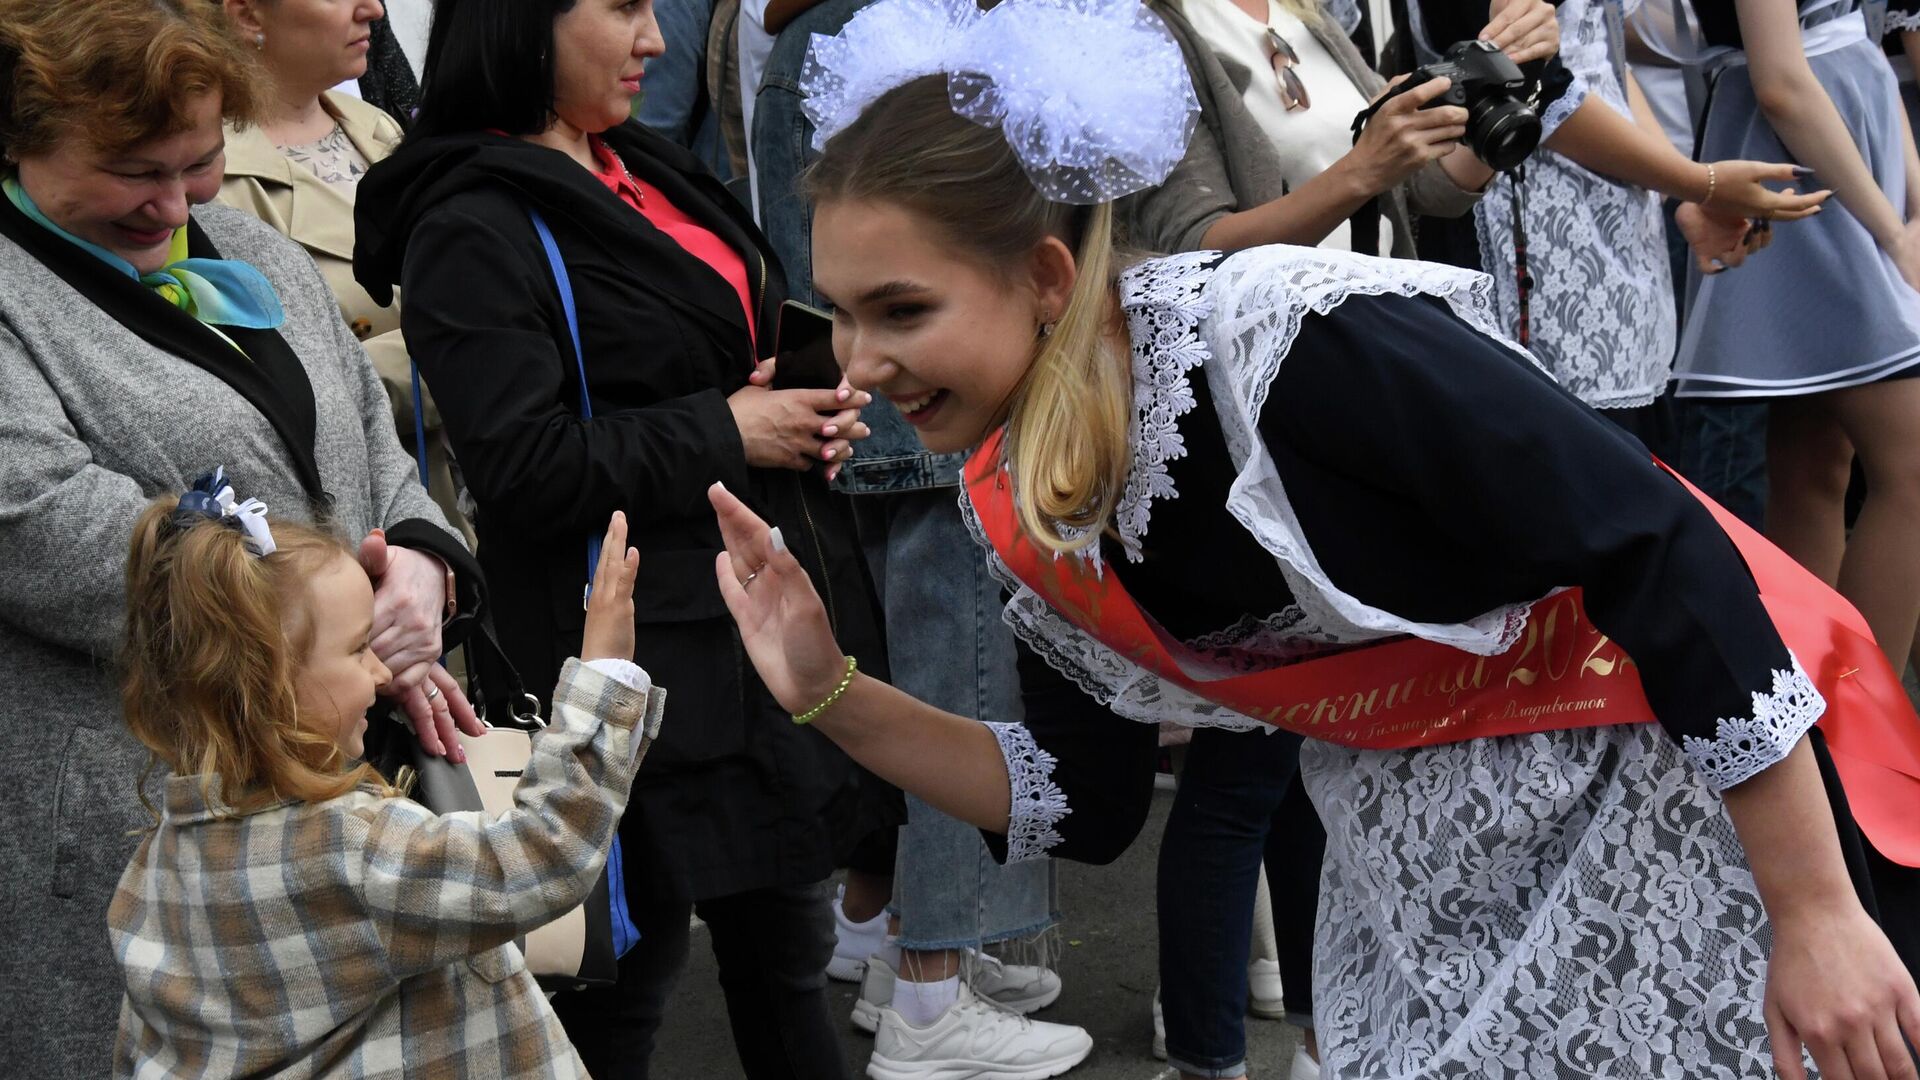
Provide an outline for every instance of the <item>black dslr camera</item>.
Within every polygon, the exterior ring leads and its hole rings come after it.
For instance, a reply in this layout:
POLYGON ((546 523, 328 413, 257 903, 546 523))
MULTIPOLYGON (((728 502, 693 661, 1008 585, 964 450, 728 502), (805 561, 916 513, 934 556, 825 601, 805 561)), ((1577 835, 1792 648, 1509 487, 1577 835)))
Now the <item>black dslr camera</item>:
POLYGON ((1465 141, 1478 158, 1494 170, 1504 172, 1522 164, 1538 145, 1542 134, 1541 121, 1525 97, 1527 80, 1513 61, 1489 41, 1461 41, 1448 48, 1439 62, 1419 67, 1356 121, 1356 130, 1389 99, 1435 78, 1451 79, 1450 89, 1427 106, 1446 105, 1465 107, 1469 113, 1465 141))

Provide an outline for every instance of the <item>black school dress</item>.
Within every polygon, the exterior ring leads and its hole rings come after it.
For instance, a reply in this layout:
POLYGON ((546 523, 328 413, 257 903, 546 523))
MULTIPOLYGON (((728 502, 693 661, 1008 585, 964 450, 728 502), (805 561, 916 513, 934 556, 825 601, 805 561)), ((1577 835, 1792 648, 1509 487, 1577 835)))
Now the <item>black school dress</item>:
MULTIPOLYGON (((1329 835, 1315 948, 1314 1013, 1329 1075, 1364 1077, 1671 1075, 1746 1077, 1771 1075, 1761 1006, 1770 927, 1718 792, 1785 757, 1825 710, 1823 700, 1769 622, 1747 567, 1705 509, 1653 464, 1643 446, 1566 393, 1494 329, 1485 276, 1442 266, 1272 246, 1225 257, 1203 252, 1144 262, 1123 276, 1122 297, 1134 346, 1136 409, 1134 474, 1097 559, 1163 628, 1224 668, 1246 668, 1407 634, 1492 656, 1518 641, 1531 603, 1562 587, 1581 586, 1592 621, 1635 658, 1656 723, 1548 731, 1398 751, 1354 750, 1308 740, 1301 772, 1329 835)), ((1015 808, 1007 837, 988 837, 998 855, 1109 860, 1133 839, 1149 802, 1156 720, 1251 730, 1261 725, 1154 677, 1074 628, 995 560, 1011 591, 1007 615, 1024 644, 1025 724, 993 726, 1008 763, 1015 808)), ((1857 856, 1858 834, 1843 815, 1843 843, 1857 856)))

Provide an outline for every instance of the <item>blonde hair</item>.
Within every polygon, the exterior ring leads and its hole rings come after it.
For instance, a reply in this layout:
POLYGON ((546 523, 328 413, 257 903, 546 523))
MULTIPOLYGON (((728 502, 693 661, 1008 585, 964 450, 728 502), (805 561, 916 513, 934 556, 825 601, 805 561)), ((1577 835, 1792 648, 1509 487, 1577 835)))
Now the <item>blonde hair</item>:
POLYGON ((1309 28, 1317 28, 1324 24, 1326 16, 1320 0, 1278 0, 1280 7, 1297 18, 1309 28))
POLYGON ((210 0, 19 0, 0 9, 0 144, 16 159, 45 153, 63 141, 77 139, 104 150, 119 151, 190 128, 190 105, 208 93, 219 93, 223 119, 242 125, 252 121, 263 100, 257 67, 219 6, 210 0))
POLYGON ((336 558, 353 556, 341 538, 312 527, 278 520, 271 523, 277 551, 263 558, 251 554, 241 534, 205 517, 182 526, 173 519, 177 498, 163 497, 150 504, 136 522, 127 564, 127 613, 122 653, 122 703, 127 727, 152 754, 149 770, 162 762, 176 774, 200 776, 210 805, 216 798, 240 814, 283 800, 324 801, 368 783, 386 786, 370 765, 352 766, 332 737, 302 719, 294 679, 312 640, 313 626, 302 614, 308 579, 336 558))
POLYGON ((1051 202, 1038 192, 1001 133, 956 115, 949 104, 945 75, 922 77, 887 92, 829 141, 805 180, 813 201, 868 200, 899 205, 936 224, 953 247, 1010 279, 1043 240, 1055 237, 1074 251, 1077 273, 1069 302, 1037 346, 1031 365, 1007 403, 1003 459, 1013 477, 1015 503, 1023 533, 1046 552, 1066 552, 1094 543, 1109 523, 1131 464, 1131 361, 1110 344, 1126 335, 1114 297, 1116 261, 1112 204, 1083 207, 1051 202))

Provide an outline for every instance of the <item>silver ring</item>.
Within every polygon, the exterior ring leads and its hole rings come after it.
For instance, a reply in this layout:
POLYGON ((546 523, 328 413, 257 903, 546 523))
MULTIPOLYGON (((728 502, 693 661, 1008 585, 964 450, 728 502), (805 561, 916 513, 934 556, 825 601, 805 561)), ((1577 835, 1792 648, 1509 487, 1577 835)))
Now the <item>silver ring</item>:
POLYGON ((434 685, 429 685, 424 695, 429 702, 440 696, 441 691, 434 685))
POLYGON ((743 589, 750 585, 757 577, 760 571, 756 570, 748 575, 741 583, 743 589))

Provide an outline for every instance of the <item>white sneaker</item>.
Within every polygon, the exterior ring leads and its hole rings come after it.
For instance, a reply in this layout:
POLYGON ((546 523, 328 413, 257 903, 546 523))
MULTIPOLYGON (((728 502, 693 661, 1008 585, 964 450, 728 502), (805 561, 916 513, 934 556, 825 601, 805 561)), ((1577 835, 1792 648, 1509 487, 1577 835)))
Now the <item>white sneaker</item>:
MULTIPOLYGON (((1040 966, 1007 964, 984 953, 974 951, 971 984, 976 993, 1011 1011, 1024 1015, 1047 1007, 1059 998, 1062 988, 1060 977, 1051 970, 1040 966)), ((851 1022, 855 1028, 870 1034, 877 1030, 880 1009, 891 1004, 897 972, 878 953, 868 959, 861 982, 861 991, 853 1006, 851 1022)))
POLYGON ((1311 1057, 1307 1053, 1304 1047, 1298 1047, 1292 1060, 1288 1080, 1320 1080, 1321 1072, 1319 1064, 1311 1057))
POLYGON ((1163 1008, 1161 1002, 1160 989, 1156 987, 1151 1008, 1153 1035, 1151 1046, 1151 1056, 1161 1061, 1168 1060, 1166 1045, 1166 1031, 1163 1008))
POLYGON ((1248 973, 1249 987, 1249 1012, 1254 1016, 1269 1019, 1284 1019, 1286 1012, 1278 960, 1256 958, 1250 962, 1248 973))
POLYGON ((850 1020, 855 1028, 870 1035, 876 1033, 882 1009, 890 1006, 897 976, 893 968, 880 955, 874 955, 866 962, 860 993, 854 1003, 850 1020))
POLYGON ((866 1072, 873 1080, 1042 1080, 1062 1074, 1088 1057, 1094 1042, 1082 1028, 1030 1020, 983 1001, 963 984, 957 1001, 926 1028, 911 1027, 890 1007, 880 1009, 875 1048, 866 1072))
POLYGON ((832 904, 835 923, 835 949, 827 968, 828 978, 843 982, 860 982, 864 975, 867 958, 885 944, 886 911, 865 923, 856 923, 845 915, 843 905, 845 886, 841 885, 832 904), (874 930, 877 922, 878 932, 874 930))
POLYGON ((1022 1015, 1027 1015, 1053 1004, 1062 993, 1062 982, 1058 974, 1048 968, 1035 965, 1009 964, 982 951, 970 950, 973 960, 969 983, 975 991, 999 1005, 1022 1015))

